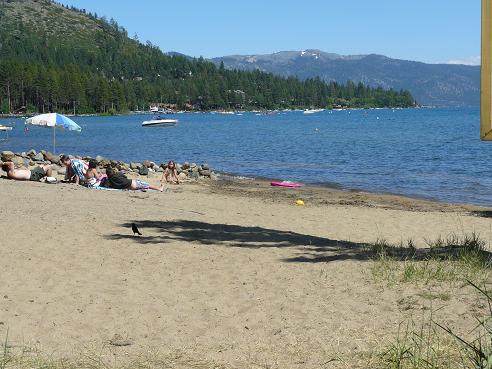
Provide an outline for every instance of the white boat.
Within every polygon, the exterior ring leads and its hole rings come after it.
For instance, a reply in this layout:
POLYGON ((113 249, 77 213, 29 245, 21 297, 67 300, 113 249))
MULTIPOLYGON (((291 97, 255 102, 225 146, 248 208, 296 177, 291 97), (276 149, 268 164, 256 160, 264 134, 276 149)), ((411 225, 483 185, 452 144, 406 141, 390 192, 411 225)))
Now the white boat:
POLYGON ((313 114, 318 113, 324 111, 324 109, 306 109, 305 111, 304 109, 304 114, 313 114))
POLYGON ((145 121, 142 123, 142 127, 166 127, 175 126, 178 122, 178 120, 174 119, 164 119, 156 118, 156 119, 145 121))
POLYGON ((0 131, 12 131, 13 127, 0 125, 0 131))

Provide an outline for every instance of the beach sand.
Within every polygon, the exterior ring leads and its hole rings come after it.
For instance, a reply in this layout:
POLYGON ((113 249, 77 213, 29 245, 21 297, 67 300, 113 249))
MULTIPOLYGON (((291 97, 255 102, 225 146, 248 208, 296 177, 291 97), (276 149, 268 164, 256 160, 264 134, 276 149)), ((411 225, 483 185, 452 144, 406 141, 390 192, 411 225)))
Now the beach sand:
MULTIPOLYGON (((478 232, 488 243, 492 235, 489 213, 475 206, 451 205, 390 195, 371 194, 313 187, 296 190, 269 187, 266 182, 244 181, 207 181, 170 187, 163 193, 152 192, 138 193, 91 190, 66 184, 49 185, 40 183, 16 182, 1 179, 0 184, 0 207, 3 229, 0 238, 0 341, 8 334, 10 346, 35 348, 54 357, 68 357, 83 352, 95 352, 112 362, 147 355, 166 358, 166 367, 187 368, 321 368, 358 367, 361 357, 369 356, 395 337, 400 323, 425 313, 433 302, 420 297, 421 293, 436 286, 391 285, 374 280, 365 244, 383 238, 396 244, 411 238, 419 248, 425 246, 424 240, 455 233, 478 232), (131 342, 132 346, 116 347, 107 344, 116 335, 131 342), (137 224, 144 236, 133 237, 131 223, 137 224), (295 206, 296 198, 305 199, 306 206, 295 206)), ((468 332, 475 324, 470 312, 482 313, 475 293, 469 288, 446 286, 450 300, 434 302, 437 311, 435 318, 461 332, 468 332)))

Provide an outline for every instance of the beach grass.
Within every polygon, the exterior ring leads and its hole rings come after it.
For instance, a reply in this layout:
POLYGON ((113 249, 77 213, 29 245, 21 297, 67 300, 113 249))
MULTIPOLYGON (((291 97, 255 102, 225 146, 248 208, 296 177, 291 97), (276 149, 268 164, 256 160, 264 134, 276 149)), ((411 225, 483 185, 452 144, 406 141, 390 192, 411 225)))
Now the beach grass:
POLYGON ((485 286, 481 287, 472 282, 468 282, 479 294, 489 308, 486 317, 477 319, 478 324, 468 337, 464 337, 457 334, 449 327, 435 320, 432 312, 422 316, 420 320, 416 321, 412 319, 401 325, 398 333, 394 340, 387 345, 375 358, 370 367, 382 369, 445 369, 452 368, 475 369, 492 369, 492 295, 485 286))
POLYGON ((372 275, 376 280, 385 281, 389 284, 409 283, 409 282, 426 285, 446 282, 451 283, 462 283, 468 281, 472 281, 478 285, 488 280, 492 274, 492 254, 486 250, 486 242, 476 233, 472 232, 461 235, 452 234, 445 238, 441 237, 431 241, 426 239, 427 248, 417 249, 413 240, 409 240, 405 243, 402 242, 398 245, 392 245, 384 239, 378 239, 372 246, 374 264, 372 268, 372 275))

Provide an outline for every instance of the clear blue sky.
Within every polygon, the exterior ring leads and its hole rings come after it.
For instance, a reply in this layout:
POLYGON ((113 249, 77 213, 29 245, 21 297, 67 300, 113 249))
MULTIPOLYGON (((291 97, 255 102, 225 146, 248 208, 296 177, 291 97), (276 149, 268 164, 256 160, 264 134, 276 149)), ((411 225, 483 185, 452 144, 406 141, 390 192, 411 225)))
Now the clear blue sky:
POLYGON ((150 40, 164 51, 177 51, 188 55, 210 57, 234 54, 252 54, 291 50, 316 49, 343 54, 359 54, 376 53, 398 58, 436 63, 454 60, 476 60, 480 53, 480 0, 278 0, 206 0, 161 0, 122 1, 118 0, 60 0, 64 4, 73 5, 114 19, 128 30, 130 35, 138 34, 140 41, 150 40))

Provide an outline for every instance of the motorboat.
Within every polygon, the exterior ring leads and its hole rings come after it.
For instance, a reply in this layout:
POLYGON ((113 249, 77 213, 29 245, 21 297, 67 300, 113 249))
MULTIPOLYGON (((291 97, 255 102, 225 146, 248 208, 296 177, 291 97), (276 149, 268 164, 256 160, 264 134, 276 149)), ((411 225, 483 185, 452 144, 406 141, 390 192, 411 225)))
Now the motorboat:
POLYGON ((142 127, 168 127, 175 126, 178 122, 178 120, 174 119, 164 119, 160 117, 155 117, 155 118, 151 120, 145 121, 142 123, 142 127))
POLYGON ((0 131, 12 131, 13 127, 0 125, 0 131))
POLYGON ((313 114, 318 113, 324 111, 324 109, 306 109, 305 111, 304 109, 304 114, 313 114))

